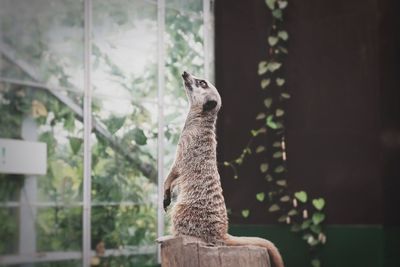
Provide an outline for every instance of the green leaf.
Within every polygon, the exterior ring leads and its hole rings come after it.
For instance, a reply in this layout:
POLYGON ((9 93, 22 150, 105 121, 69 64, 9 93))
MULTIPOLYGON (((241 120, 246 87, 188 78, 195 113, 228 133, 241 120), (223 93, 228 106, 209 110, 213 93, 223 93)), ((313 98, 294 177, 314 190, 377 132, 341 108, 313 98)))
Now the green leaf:
POLYGON ((272 100, 273 102, 272 98, 266 98, 264 101, 264 105, 268 108, 270 108, 272 104, 272 100))
POLYGON ((258 193, 256 195, 256 199, 261 202, 263 202, 265 198, 265 193, 263 192, 258 193))
POLYGON ((316 225, 320 224, 323 220, 324 222, 325 216, 325 214, 318 212, 317 212, 313 214, 312 219, 313 223, 316 225))
POLYGON ((58 80, 59 80, 59 84, 63 87, 70 87, 72 85, 69 81, 68 78, 70 77, 66 75, 62 75, 58 80))
POLYGON ((263 146, 258 146, 256 149, 256 153, 260 153, 264 151, 265 151, 265 147, 263 146))
POLYGON ((276 184, 280 186, 285 187, 287 186, 287 181, 283 179, 282 180, 278 180, 277 179, 276 184))
POLYGON ((282 202, 286 202, 290 201, 290 197, 287 195, 283 196, 280 198, 281 203, 282 202))
POLYGON ((273 10, 275 8, 275 4, 276 0, 267 0, 265 1, 267 5, 269 8, 269 9, 273 10))
POLYGON ((313 199, 312 203, 315 208, 320 211, 321 210, 324 208, 325 204, 325 200, 322 198, 318 198, 320 199, 313 199))
POLYGON ((279 86, 281 86, 285 83, 285 79, 281 78, 277 78, 276 80, 276 84, 279 86))
POLYGON ((262 133, 265 133, 266 131, 265 127, 263 127, 257 130, 252 129, 250 133, 251 133, 252 136, 256 136, 262 133))
POLYGON ((289 93, 281 93, 281 97, 285 99, 289 99, 291 97, 289 93))
POLYGON ((236 159, 235 158, 235 163, 238 163, 236 164, 241 165, 243 163, 243 159, 244 158, 240 157, 236 159))
POLYGON ((273 145, 273 147, 278 148, 279 147, 280 148, 281 147, 281 143, 279 142, 274 142, 273 145))
POLYGON ((294 216, 298 214, 297 210, 293 209, 292 209, 288 212, 288 216, 294 216))
POLYGON ((269 71, 272 72, 276 71, 277 70, 281 67, 282 64, 278 62, 269 62, 267 66, 269 71))
POLYGON ((118 117, 112 116, 110 119, 105 122, 106 125, 109 131, 113 134, 117 132, 123 125, 126 119, 126 117, 118 117))
POLYGON ((73 153, 74 154, 76 155, 79 151, 83 142, 84 141, 80 138, 73 137, 69 137, 69 142, 71 149, 73 153))
POLYGON ((267 61, 261 61, 260 63, 259 61, 258 70, 258 74, 261 75, 266 73, 268 69, 268 66, 267 61))
POLYGON ((305 220, 301 225, 301 229, 304 230, 310 227, 311 223, 311 220, 309 219, 307 220, 305 220))
POLYGON ((272 13, 273 17, 274 17, 280 20, 282 19, 282 10, 280 9, 276 9, 272 11, 272 13))
POLYGON ((296 192, 294 195, 296 199, 297 198, 300 202, 304 203, 307 202, 307 193, 304 191, 298 191, 300 192, 296 192))
POLYGON ((307 233, 303 235, 302 238, 304 240, 306 240, 310 238, 311 237, 313 236, 309 233, 307 233))
POLYGON ((322 229, 320 225, 314 225, 314 224, 310 226, 310 230, 315 233, 317 234, 321 233, 322 229))
POLYGON ((244 218, 248 218, 250 214, 250 211, 247 209, 245 209, 241 211, 241 213, 244 218))
POLYGON ((276 167, 274 171, 276 173, 281 173, 285 170, 283 166, 281 165, 280 165, 276 167))
POLYGON ((73 113, 68 113, 65 118, 64 120, 64 124, 63 125, 65 129, 69 131, 73 131, 75 128, 75 115, 74 117, 73 113))
POLYGON ((287 216, 285 215, 284 215, 278 218, 279 223, 280 222, 286 222, 286 220, 287 216))
POLYGON ((278 43, 279 39, 278 38, 274 36, 270 36, 269 38, 268 36, 268 42, 270 46, 274 46, 278 43))
POLYGON ((308 244, 311 246, 314 246, 318 244, 319 242, 318 238, 317 240, 313 235, 308 235, 307 239, 306 239, 308 244))
POLYGON ((313 259, 311 262, 312 267, 321 267, 321 263, 319 259, 313 259))
POLYGON ((260 113, 256 116, 256 120, 260 120, 265 118, 266 117, 265 113, 260 113))
POLYGON ((260 171, 263 173, 267 172, 269 165, 266 163, 264 163, 260 165, 260 171))
POLYGON ((287 7, 288 3, 287 1, 279 1, 278 3, 278 7, 281 9, 283 9, 287 7))
POLYGON ((266 120, 266 125, 272 129, 277 129, 279 127, 276 122, 273 121, 273 115, 269 115, 266 120))
POLYGON ((279 109, 279 108, 275 111, 275 115, 278 117, 283 116, 285 112, 284 111, 283 109, 279 109))
POLYGON ((270 211, 268 212, 274 212, 280 210, 280 208, 278 204, 273 204, 273 206, 272 204, 268 210, 270 211))
POLYGON ((269 182, 273 181, 273 177, 272 176, 268 174, 269 175, 266 175, 265 179, 269 182))
POLYGON ((279 31, 278 33, 278 37, 283 40, 286 41, 289 37, 288 33, 285 31, 279 31))
POLYGON ((134 141, 139 145, 145 145, 147 142, 147 138, 144 133, 142 129, 136 128, 131 131, 131 132, 133 136, 134 141))
POLYGON ((280 151, 278 151, 273 154, 273 158, 281 158, 282 156, 282 152, 280 151))
POLYGON ((262 89, 265 89, 270 83, 270 79, 264 79, 261 81, 261 85, 262 89))

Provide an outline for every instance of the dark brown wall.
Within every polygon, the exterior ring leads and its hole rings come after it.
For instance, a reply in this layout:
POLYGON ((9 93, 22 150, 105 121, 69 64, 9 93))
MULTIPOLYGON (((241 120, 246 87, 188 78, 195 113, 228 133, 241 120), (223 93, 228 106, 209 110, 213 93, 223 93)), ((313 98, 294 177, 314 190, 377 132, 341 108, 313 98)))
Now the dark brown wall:
MULTIPOLYGON (((387 116, 393 112, 399 113, 399 94, 393 93, 400 83, 393 70, 398 64, 398 57, 387 66, 387 59, 397 55, 396 45, 390 43, 394 33, 393 19, 386 21, 382 19, 382 13, 395 17, 395 12, 390 12, 393 1, 386 0, 378 6, 378 0, 328 1, 309 0, 305 1, 290 1, 286 18, 286 25, 290 35, 289 52, 285 67, 289 89, 292 95, 287 111, 287 130, 289 181, 292 191, 306 189, 313 196, 327 198, 328 223, 374 224, 384 222, 384 203, 388 205, 383 193, 395 185, 392 180, 399 178, 399 171, 390 171, 385 181, 385 156, 388 152, 382 148, 381 133, 387 116), (389 111, 381 107, 391 100, 389 111), (389 46, 389 51, 381 52, 389 46)), ((254 124, 254 117, 262 107, 262 100, 257 73, 258 62, 266 56, 266 34, 270 19, 264 0, 243 0, 229 1, 217 0, 216 5, 216 68, 217 86, 221 92, 223 107, 218 125, 220 159, 231 159, 238 155, 249 138, 249 130, 254 124)), ((243 165, 240 180, 233 180, 230 171, 222 170, 222 180, 228 207, 237 212, 244 208, 251 208, 252 214, 249 219, 243 220, 236 212, 230 220, 234 223, 275 223, 275 218, 266 211, 266 206, 256 201, 255 194, 266 189, 266 184, 259 176, 259 159, 243 165)), ((391 169, 397 162, 400 169, 397 152, 392 158, 391 169)), ((395 121, 400 116, 391 115, 395 121)), ((392 128, 400 127, 398 122, 392 128)))
POLYGON ((380 44, 380 68, 379 72, 380 78, 380 86, 381 92, 380 96, 381 118, 381 133, 380 137, 382 152, 382 173, 384 193, 384 222, 388 225, 400 225, 400 213, 398 212, 398 206, 400 202, 400 74, 400 18, 399 14, 400 8, 400 2, 395 0, 389 1, 381 1, 380 4, 381 15, 379 28, 380 32, 379 36, 380 44))

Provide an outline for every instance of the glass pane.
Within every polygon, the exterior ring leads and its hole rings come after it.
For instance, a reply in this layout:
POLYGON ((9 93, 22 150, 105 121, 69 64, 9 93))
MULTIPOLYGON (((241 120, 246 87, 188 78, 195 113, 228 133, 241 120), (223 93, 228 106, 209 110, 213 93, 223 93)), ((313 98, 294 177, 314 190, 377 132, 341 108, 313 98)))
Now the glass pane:
POLYGON ((113 1, 111 6, 109 1, 105 0, 97 0, 93 2, 93 72, 94 94, 98 96, 105 96, 121 97, 140 101, 146 98, 155 99, 157 92, 157 9, 156 2, 141 0, 117 0, 113 1))
POLYGON ((94 248, 104 246, 105 254, 111 257, 98 257, 102 266, 144 266, 155 263, 155 256, 157 184, 156 160, 157 156, 157 117, 158 113, 157 102, 157 3, 152 1, 130 0, 113 1, 113 5, 104 0, 93 1, 93 79, 94 87, 93 114, 97 124, 107 134, 95 134, 92 153, 92 246, 98 256, 102 255, 94 248), (120 256, 112 251, 119 251, 125 256, 120 256))
POLYGON ((49 85, 53 87, 60 87, 74 91, 82 91, 83 75, 83 0, 37 0, 33 1, 23 0, 0 0, 0 48, 2 56, 0 67, 0 76, 4 78, 34 82, 49 85))
POLYGON ((20 263, 34 262, 40 253, 59 252, 57 257, 68 258, 63 252, 72 251, 79 253, 75 258, 79 260, 82 240, 82 206, 83 134, 82 115, 76 108, 81 109, 82 96, 71 92, 55 94, 51 91, 35 87, 29 87, 15 83, 0 83, 0 145, 2 153, 2 167, 0 171, 0 220, 2 224, 0 236, 10 236, 10 238, 0 238, 0 255, 14 256, 13 261, 17 263, 22 259, 18 254, 31 254, 32 258, 25 259, 20 263), (45 164, 44 169, 45 174, 33 174, 23 166, 29 166, 29 158, 44 157, 45 164), (19 162, 13 170, 3 169, 9 161, 8 153, 16 153, 19 158, 19 162), (31 150, 31 144, 44 146, 45 152, 31 150), (3 209, 12 207, 12 212, 3 209), (71 109, 71 102, 76 107, 71 109))
POLYGON ((0 222, 1 220, 0 229, 0 234, 1 238, 0 245, 0 255, 8 254, 12 254, 18 251, 18 222, 17 224, 18 216, 18 209, 14 208, 8 208, 4 207, 4 203, 0 203, 0 205, 3 204, 0 208, 0 222))
POLYGON ((166 85, 165 102, 167 105, 174 104, 183 108, 187 106, 185 94, 182 81, 180 77, 183 71, 187 71, 196 76, 204 77, 204 56, 203 37, 204 33, 203 28, 203 15, 202 0, 195 0, 185 1, 175 0, 173 1, 166 1, 166 29, 165 35, 167 49, 166 56, 166 85))
MULTIPOLYGON (((139 256, 143 254, 132 254, 139 248, 151 246, 150 250, 142 253, 152 256, 152 263, 155 259, 156 217, 157 187, 156 180, 157 174, 156 170, 157 134, 157 105, 153 103, 144 101, 134 101, 108 97, 99 98, 95 97, 93 101, 93 112, 97 127, 104 129, 95 134, 92 152, 92 233, 93 248, 100 244, 104 244, 106 251, 121 249, 125 252, 132 264, 149 258, 139 256)), ((102 264, 110 263, 115 264, 122 260, 119 256, 109 258, 100 258, 102 264)))
POLYGON ((69 208, 64 206, 56 206, 52 208, 42 208, 37 211, 36 227, 37 235, 37 253, 54 251, 59 252, 73 251, 80 252, 82 247, 81 245, 82 241, 82 207, 69 208))
MULTIPOLYGON (((155 243, 157 223, 157 154, 158 120, 164 120, 164 152, 165 174, 174 160, 176 146, 188 107, 180 76, 183 69, 199 76, 204 76, 204 37, 202 0, 180 0, 166 1, 166 29, 164 38, 166 47, 166 86, 164 102, 164 118, 158 118, 157 27, 157 1, 139 0, 118 0, 114 1, 96 0, 93 4, 92 82, 94 86, 92 150, 92 249, 95 254, 93 262, 99 261, 100 266, 145 266, 156 263, 155 243)), ((34 137, 33 141, 47 144, 46 173, 42 175, 0 172, 0 236, 5 238, 0 239, 0 256, 14 257, 13 262, 19 264, 30 263, 25 260, 18 262, 18 254, 31 253, 33 262, 41 257, 49 262, 31 264, 31 266, 81 266, 82 238, 83 136, 82 112, 84 66, 83 21, 83 0, 0 0, 0 141, 5 139, 24 140, 26 135, 34 137), (30 243, 27 236, 34 237, 30 243)), ((0 161, 4 158, 0 148, 0 161)))
POLYGON ((167 175, 172 165, 175 158, 177 144, 183 127, 185 122, 186 116, 188 111, 188 107, 183 107, 171 105, 164 105, 164 122, 165 126, 164 131, 164 171, 165 175, 167 175))

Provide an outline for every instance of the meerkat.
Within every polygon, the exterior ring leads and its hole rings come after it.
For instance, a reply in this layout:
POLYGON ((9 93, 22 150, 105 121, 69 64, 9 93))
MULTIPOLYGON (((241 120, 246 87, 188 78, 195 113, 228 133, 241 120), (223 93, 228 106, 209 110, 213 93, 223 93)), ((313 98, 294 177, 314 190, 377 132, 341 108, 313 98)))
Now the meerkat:
POLYGON ((182 76, 186 93, 190 107, 178 144, 175 160, 164 183, 164 210, 170 205, 172 195, 176 195, 176 200, 170 211, 172 226, 172 234, 177 235, 185 235, 195 237, 211 245, 226 245, 230 246, 253 245, 266 248, 275 267, 284 267, 282 258, 278 250, 272 242, 261 238, 253 237, 236 237, 228 234, 228 221, 227 212, 222 190, 217 164, 216 148, 217 144, 215 131, 217 116, 221 106, 221 98, 216 88, 208 81, 196 77, 184 71, 182 76))

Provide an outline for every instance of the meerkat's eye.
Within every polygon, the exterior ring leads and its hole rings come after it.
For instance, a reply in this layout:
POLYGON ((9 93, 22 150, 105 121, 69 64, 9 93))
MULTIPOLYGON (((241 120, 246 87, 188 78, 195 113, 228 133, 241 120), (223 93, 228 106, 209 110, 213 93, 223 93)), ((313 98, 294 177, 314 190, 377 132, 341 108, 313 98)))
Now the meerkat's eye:
POLYGON ((202 80, 200 80, 199 83, 202 88, 207 88, 208 86, 206 81, 202 80))

